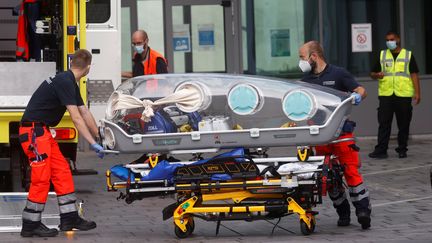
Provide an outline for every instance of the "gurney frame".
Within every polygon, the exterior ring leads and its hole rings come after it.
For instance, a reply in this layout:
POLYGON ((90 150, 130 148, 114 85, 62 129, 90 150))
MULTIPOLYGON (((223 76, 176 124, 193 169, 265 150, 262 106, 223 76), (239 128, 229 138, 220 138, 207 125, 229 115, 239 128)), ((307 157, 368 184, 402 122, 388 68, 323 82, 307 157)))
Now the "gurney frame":
MULTIPOLYGON (((108 191, 125 190, 125 194, 121 192, 118 199, 125 199, 126 203, 131 203, 135 200, 140 200, 147 197, 176 194, 177 198, 176 202, 166 207, 163 211, 163 220, 173 218, 175 235, 180 238, 186 238, 192 234, 195 228, 194 217, 209 221, 217 221, 216 233, 218 233, 220 222, 226 220, 241 220, 252 221, 262 219, 275 219, 294 214, 299 216, 301 234, 308 235, 314 232, 316 223, 315 216, 318 212, 311 210, 318 204, 322 204, 322 196, 326 195, 327 191, 342 186, 342 169, 334 156, 310 156, 310 148, 302 147, 298 152, 297 157, 261 158, 255 158, 253 163, 287 163, 297 161, 322 161, 322 166, 316 170, 300 171, 293 173, 281 174, 276 177, 268 177, 264 175, 254 178, 237 179, 228 181, 214 181, 192 182, 178 181, 172 185, 166 180, 142 181, 130 181, 130 175, 128 181, 113 182, 109 169, 106 174, 108 191), (305 173, 314 173, 311 179, 299 180, 297 176, 305 173)), ((157 157, 150 156, 148 164, 140 165, 145 168, 157 164, 157 157)), ((133 165, 129 167, 138 167, 133 165)))

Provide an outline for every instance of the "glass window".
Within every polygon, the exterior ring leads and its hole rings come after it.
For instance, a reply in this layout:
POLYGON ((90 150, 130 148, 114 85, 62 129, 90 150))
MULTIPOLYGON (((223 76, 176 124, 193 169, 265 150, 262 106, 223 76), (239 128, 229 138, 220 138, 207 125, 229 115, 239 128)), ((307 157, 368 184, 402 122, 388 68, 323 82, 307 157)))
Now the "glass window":
MULTIPOLYGON (((172 65, 174 73, 186 73, 186 57, 187 53, 180 51, 174 51, 173 56, 173 61, 172 65)), ((172 9, 173 31, 178 31, 178 30, 177 24, 180 24, 184 23, 184 7, 182 6, 174 6, 172 9), (175 26, 174 23, 177 23, 175 26)), ((189 25, 185 25, 184 27, 183 25, 184 31, 187 30, 191 31, 190 30, 190 26, 189 25)), ((189 35, 190 37, 190 32, 189 35)))
MULTIPOLYGON (((425 40, 426 40, 430 43, 432 39, 432 16, 430 13, 430 9, 432 9, 432 1, 424 1, 424 5, 423 12, 425 20, 424 32, 426 33, 425 40)), ((426 69, 427 70, 425 70, 427 74, 432 74, 432 59, 430 58, 426 58, 426 64, 425 62, 426 69)), ((428 57, 432 56, 432 46, 429 44, 426 44, 424 50, 426 54, 428 57)))
POLYGON ((352 0, 348 1, 332 0, 325 0, 323 6, 323 45, 327 62, 333 64, 347 68, 353 74, 357 76, 368 76, 373 66, 378 61, 380 50, 385 49, 385 34, 391 30, 398 30, 397 25, 397 18, 398 14, 396 1, 390 0, 371 1, 365 0, 352 0), (351 35, 351 23, 371 23, 372 29, 372 52, 352 52, 351 35))
POLYGON ((176 33, 174 47, 174 56, 173 65, 175 73, 184 72, 225 72, 226 68, 225 61, 225 31, 224 24, 223 7, 219 5, 186 5, 182 6, 175 6, 172 8, 173 22, 173 31, 176 33), (186 36, 191 36, 188 42, 186 36))
POLYGON ((248 39, 242 43, 247 43, 247 53, 248 63, 246 73, 271 76, 288 77, 300 77, 301 75, 298 65, 298 48, 306 41, 318 38, 318 2, 314 0, 245 0, 244 5, 241 6, 247 9, 243 14, 246 20, 243 24, 243 39, 248 39), (252 10, 253 15, 247 13, 252 10))
POLYGON ((253 46, 252 42, 254 39, 247 35, 253 35, 254 31, 253 30, 253 15, 248 14, 253 11, 253 0, 241 0, 241 8, 242 12, 241 15, 242 31, 242 41, 243 55, 242 59, 243 63, 243 73, 251 74, 255 74, 255 65, 252 63, 252 65, 248 65, 255 60, 254 53, 251 49, 253 46))
MULTIPOLYGON (((164 55, 164 31, 163 10, 163 4, 162 0, 138 0, 137 3, 138 25, 138 29, 146 30, 149 40, 149 45, 151 48, 164 55)), ((132 30, 133 33, 136 30, 132 30)))
POLYGON ((432 48, 426 44, 426 40, 430 40, 432 36, 431 33, 432 17, 429 12, 432 6, 431 1, 418 0, 420 1, 404 1, 404 40, 403 47, 404 47, 411 51, 414 56, 420 72, 420 74, 432 73, 432 63, 426 57, 432 55, 432 48))
POLYGON ((193 63, 193 72, 226 72, 225 55, 225 35, 223 7, 219 5, 205 5, 203 6, 191 6, 191 36, 193 63))
POLYGON ((88 0, 86 4, 86 19, 87 23, 103 23, 107 22, 110 18, 110 0, 88 0))
POLYGON ((132 66, 131 55, 132 57, 131 48, 131 11, 130 7, 122 7, 121 10, 121 54, 122 70, 132 70, 132 66))

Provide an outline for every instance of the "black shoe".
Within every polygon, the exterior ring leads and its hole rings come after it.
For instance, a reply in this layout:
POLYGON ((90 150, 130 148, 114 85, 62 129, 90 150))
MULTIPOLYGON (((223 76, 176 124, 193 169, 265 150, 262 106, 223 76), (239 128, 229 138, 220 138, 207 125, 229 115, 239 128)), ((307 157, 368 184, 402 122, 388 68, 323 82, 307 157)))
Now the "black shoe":
POLYGON ((407 153, 405 152, 398 152, 398 157, 401 158, 407 158, 407 153))
POLYGON ((25 223, 23 223, 23 227, 21 232, 21 236, 24 237, 31 237, 35 236, 44 237, 54 237, 58 235, 58 230, 56 229, 51 229, 44 225, 43 223, 39 222, 35 228, 32 228, 26 227, 25 223))
POLYGON ((371 227, 371 222, 370 213, 366 212, 359 212, 357 215, 358 221, 361 225, 362 229, 367 229, 371 227))
POLYGON ((343 227, 345 226, 349 226, 350 224, 350 217, 339 217, 338 221, 337 222, 337 226, 343 227))
POLYGON ((87 231, 96 228, 96 223, 92 221, 88 221, 78 216, 72 219, 65 220, 61 220, 61 224, 59 226, 60 230, 63 231, 69 231, 75 229, 83 231, 87 231))
POLYGON ((337 224, 339 226, 346 226, 350 225, 350 216, 351 212, 349 203, 347 199, 344 199, 342 203, 340 205, 336 206, 335 206, 337 213, 339 217, 337 224))
POLYGON ((378 159, 383 159, 388 158, 388 154, 385 152, 380 152, 374 151, 370 153, 367 155, 371 158, 378 159))

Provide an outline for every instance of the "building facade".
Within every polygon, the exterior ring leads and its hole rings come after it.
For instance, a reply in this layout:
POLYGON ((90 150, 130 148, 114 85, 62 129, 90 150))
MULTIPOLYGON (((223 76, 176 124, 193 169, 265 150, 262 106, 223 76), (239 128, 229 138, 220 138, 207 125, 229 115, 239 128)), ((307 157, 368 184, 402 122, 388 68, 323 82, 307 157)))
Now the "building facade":
POLYGON ((427 43, 432 37, 432 2, 427 0, 230 0, 122 0, 122 70, 131 69, 131 51, 130 40, 131 32, 137 29, 144 29, 149 33, 149 46, 164 54, 168 59, 170 72, 178 73, 191 72, 219 72, 240 73, 298 79, 302 77, 298 65, 298 48, 305 42, 311 40, 319 40, 323 45, 327 62, 347 68, 368 91, 368 97, 361 106, 354 109, 353 119, 358 121, 358 135, 375 136, 377 132, 376 109, 378 105, 377 92, 377 81, 370 79, 368 75, 372 68, 378 60, 380 50, 385 49, 385 34, 392 30, 400 33, 402 46, 412 51, 419 67, 423 98, 421 104, 415 107, 411 134, 432 134, 432 127, 427 123, 432 117, 432 112, 429 106, 432 102, 427 93, 432 87, 432 65, 431 61, 432 47, 427 43))

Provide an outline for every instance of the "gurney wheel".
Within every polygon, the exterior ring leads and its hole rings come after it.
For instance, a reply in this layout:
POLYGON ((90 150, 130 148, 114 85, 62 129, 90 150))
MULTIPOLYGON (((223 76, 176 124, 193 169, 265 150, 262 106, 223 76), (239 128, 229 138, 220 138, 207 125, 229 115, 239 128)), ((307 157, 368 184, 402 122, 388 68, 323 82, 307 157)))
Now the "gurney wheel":
POLYGON ((191 227, 192 231, 193 232, 195 228, 194 220, 193 217, 190 217, 189 219, 189 223, 191 227))
POLYGON ((314 220, 311 220, 310 225, 311 223, 311 228, 309 228, 304 220, 301 219, 300 222, 300 228, 303 235, 309 235, 314 232, 315 228, 315 224, 314 220))
POLYGON ((176 236, 181 239, 187 238, 189 236, 193 233, 195 226, 194 222, 192 218, 190 218, 189 221, 191 223, 186 224, 186 232, 183 232, 176 224, 174 229, 175 233, 176 236))

